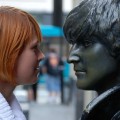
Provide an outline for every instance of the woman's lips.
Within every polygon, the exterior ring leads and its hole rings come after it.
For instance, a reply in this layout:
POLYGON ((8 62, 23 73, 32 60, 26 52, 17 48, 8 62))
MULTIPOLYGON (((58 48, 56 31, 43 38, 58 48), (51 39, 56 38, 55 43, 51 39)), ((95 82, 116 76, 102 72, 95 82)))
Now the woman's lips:
POLYGON ((40 67, 37 67, 36 70, 40 70, 40 67))
POLYGON ((35 68, 35 72, 38 73, 40 72, 40 66, 39 66, 35 68))

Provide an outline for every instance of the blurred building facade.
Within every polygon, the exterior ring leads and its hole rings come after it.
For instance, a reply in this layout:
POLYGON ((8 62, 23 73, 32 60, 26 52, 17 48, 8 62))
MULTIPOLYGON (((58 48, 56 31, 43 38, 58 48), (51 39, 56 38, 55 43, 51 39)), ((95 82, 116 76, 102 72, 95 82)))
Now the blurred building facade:
MULTIPOLYGON (((24 10, 28 12, 33 15, 38 22, 40 26, 43 25, 47 26, 48 24, 48 28, 45 30, 48 30, 53 24, 53 20, 54 4, 54 0, 7 0, 3 1, 1 0, 0 3, 0 5, 7 5, 19 8, 24 10)), ((48 47, 53 46, 57 48, 58 54, 59 52, 63 53, 67 53, 65 52, 66 50, 68 54, 68 51, 69 47, 66 47, 66 44, 62 32, 61 34, 62 30, 62 27, 60 32, 59 35, 60 36, 53 35, 55 36, 43 36, 43 42, 42 47, 44 48, 42 48, 44 53, 46 53, 48 49, 45 48, 50 48, 48 47), (62 48, 62 52, 61 50, 62 48)), ((65 18, 68 13, 73 7, 73 0, 62 0, 62 25, 65 18)), ((52 32, 54 32, 54 30, 55 29, 50 29, 53 30, 52 32)), ((66 55, 61 55, 64 56, 66 55)))

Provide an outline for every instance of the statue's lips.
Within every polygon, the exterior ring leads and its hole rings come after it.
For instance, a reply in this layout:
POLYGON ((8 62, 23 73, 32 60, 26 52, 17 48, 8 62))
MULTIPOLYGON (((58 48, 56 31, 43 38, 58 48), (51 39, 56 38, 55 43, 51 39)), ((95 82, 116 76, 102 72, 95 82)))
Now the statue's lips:
POLYGON ((77 73, 86 73, 86 70, 84 69, 78 69, 80 70, 75 69, 73 70, 77 73))
POLYGON ((86 73, 85 71, 76 71, 75 74, 77 77, 78 78, 80 78, 77 80, 82 80, 84 77, 85 79, 86 73))
POLYGON ((84 71, 77 71, 75 72, 76 76, 78 74, 86 74, 86 72, 84 71))
POLYGON ((75 64, 74 67, 75 74, 77 77, 81 77, 85 76, 87 72, 85 68, 78 68, 77 64, 76 66, 75 64))

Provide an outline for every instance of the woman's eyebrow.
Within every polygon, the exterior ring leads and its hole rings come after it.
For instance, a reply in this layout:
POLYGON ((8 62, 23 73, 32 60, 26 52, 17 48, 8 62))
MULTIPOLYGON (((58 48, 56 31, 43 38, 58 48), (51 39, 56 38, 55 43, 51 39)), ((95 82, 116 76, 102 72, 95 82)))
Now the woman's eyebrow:
POLYGON ((31 45, 35 45, 39 43, 38 40, 35 40, 31 42, 31 45))

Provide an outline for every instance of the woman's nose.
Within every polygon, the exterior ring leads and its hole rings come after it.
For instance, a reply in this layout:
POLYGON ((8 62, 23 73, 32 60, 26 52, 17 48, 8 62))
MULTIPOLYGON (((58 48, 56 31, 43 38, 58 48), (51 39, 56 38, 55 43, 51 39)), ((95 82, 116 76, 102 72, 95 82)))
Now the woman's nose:
POLYGON ((39 51, 38 56, 38 61, 40 61, 44 59, 45 57, 45 56, 42 51, 39 51))
POLYGON ((74 44, 71 49, 67 60, 69 63, 78 62, 80 60, 79 51, 80 53, 78 45, 74 44))

